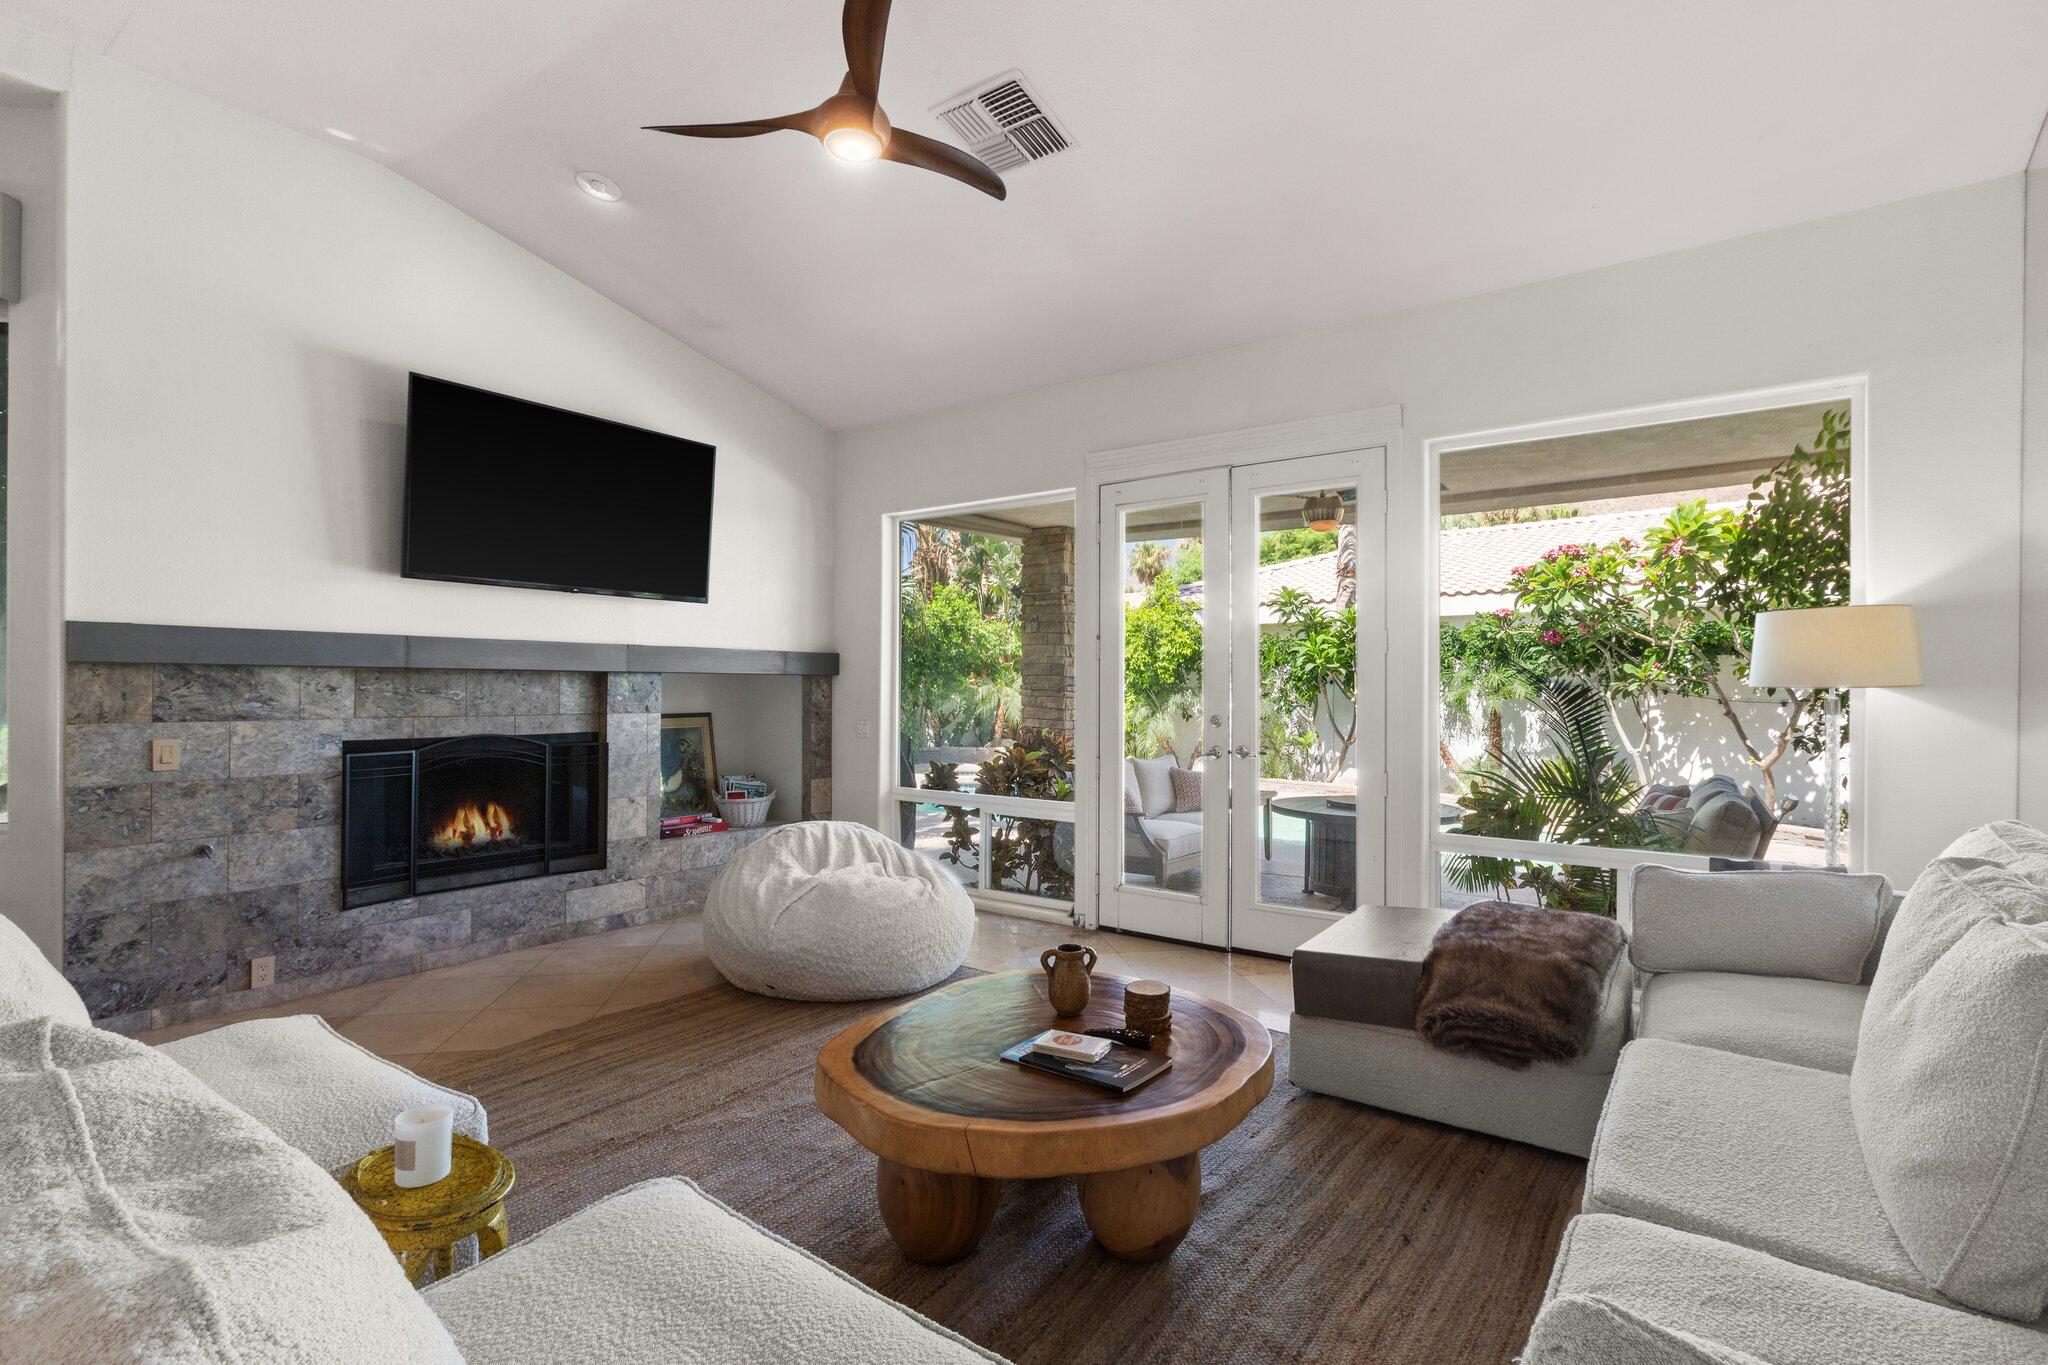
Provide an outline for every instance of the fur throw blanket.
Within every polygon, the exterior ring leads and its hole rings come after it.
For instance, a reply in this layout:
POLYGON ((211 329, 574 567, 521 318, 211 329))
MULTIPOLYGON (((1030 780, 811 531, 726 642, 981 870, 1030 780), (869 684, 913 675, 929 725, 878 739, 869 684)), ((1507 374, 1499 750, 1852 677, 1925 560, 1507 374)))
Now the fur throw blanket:
POLYGON ((1604 984, 1626 938, 1616 921, 1593 914, 1485 901, 1460 910, 1438 929, 1423 963, 1417 991, 1415 1029, 1433 1045, 1519 1070, 1536 1061, 1563 1062, 1578 1057, 1589 1045, 1598 1022, 1604 984))

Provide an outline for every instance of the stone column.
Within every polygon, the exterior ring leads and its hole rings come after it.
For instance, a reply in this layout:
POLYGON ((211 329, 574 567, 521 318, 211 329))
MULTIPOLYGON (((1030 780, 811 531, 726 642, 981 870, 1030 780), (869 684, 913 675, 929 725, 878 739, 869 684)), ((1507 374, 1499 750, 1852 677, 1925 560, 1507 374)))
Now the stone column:
POLYGON ((1023 539, 1021 557, 1022 719, 1025 729, 1042 729, 1069 736, 1074 733, 1074 530, 1070 527, 1049 527, 1030 530, 1023 539))
POLYGON ((806 675, 802 679, 802 817, 807 820, 830 820, 832 811, 831 766, 833 678, 829 676, 806 675))

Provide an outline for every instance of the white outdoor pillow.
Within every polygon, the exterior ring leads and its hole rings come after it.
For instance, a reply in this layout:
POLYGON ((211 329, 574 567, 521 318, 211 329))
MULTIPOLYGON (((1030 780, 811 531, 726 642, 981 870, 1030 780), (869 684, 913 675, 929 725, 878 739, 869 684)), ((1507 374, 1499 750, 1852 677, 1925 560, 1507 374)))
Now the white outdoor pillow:
POLYGON ((1935 1289, 1968 1307, 2027 1322, 2048 1310, 2048 843, 2039 832, 2007 821, 1966 834, 1920 876, 1897 914, 1866 1003, 1850 1080, 1857 1136, 1881 1204, 1909 1258, 1935 1289))
POLYGON ((22 930, 4 915, 0 915, 0 1024, 48 1016, 83 1027, 91 1025, 90 1015, 81 998, 57 968, 50 964, 22 930))
POLYGON ((1629 950, 1632 963, 1644 972, 1705 971, 1795 977, 1852 984, 1862 981, 1864 967, 1880 931, 1890 891, 1885 877, 1798 870, 1698 872, 1645 865, 1635 870, 1632 886, 1633 921, 1629 950))
POLYGON ((460 1362, 454 1343, 411 1286, 375 1230, 333 1178, 156 1050, 108 1032, 38 1018, 0 1027, 0 1355, 10 1360, 287 1363, 460 1362))
POLYGON ((1144 814, 1150 817, 1156 817, 1170 813, 1175 805, 1170 771, 1178 764, 1171 756, 1151 759, 1136 759, 1128 761, 1135 774, 1144 814))

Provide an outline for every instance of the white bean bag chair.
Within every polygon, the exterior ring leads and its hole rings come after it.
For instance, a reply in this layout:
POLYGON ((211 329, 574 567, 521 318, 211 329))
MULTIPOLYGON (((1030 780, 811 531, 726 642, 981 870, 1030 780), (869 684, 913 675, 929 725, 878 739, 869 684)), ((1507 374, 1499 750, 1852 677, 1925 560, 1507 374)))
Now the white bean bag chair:
POLYGON ((937 863, 908 850, 866 826, 845 822, 806 822, 784 827, 749 846, 729 862, 711 888, 704 916, 705 941, 714 965, 733 985, 760 994, 800 1000, 841 1001, 887 998, 919 991, 946 979, 962 965, 973 934, 974 912, 966 891, 937 863))

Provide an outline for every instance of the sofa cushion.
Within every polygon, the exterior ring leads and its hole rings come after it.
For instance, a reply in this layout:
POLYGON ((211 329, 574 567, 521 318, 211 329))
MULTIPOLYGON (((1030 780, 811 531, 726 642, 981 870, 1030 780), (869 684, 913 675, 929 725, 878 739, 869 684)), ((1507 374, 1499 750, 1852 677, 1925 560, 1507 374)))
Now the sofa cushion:
POLYGON ((1862 1163, 1844 1075, 1658 1039, 1642 1039, 1627 1045, 1615 1073, 1586 1175, 1585 1211, 1621 1214, 1743 1245, 1790 1261, 1923 1297, 1937 1295, 1900 1246, 1862 1163))
POLYGON ((110 1033, 40 1018, 0 1029, 0 1354, 21 1360, 343 1362, 460 1361, 453 1344, 372 1227, 329 1175, 159 1052, 110 1033))
POLYGON ((49 1016, 84 1028, 91 1025, 90 1015, 78 993, 17 925, 4 915, 0 915, 0 1024, 49 1016))
MULTIPOLYGON (((1551 1276, 1547 1306, 1531 1333, 1526 1365, 1587 1365, 1587 1358, 1563 1353, 1571 1337, 1553 1337, 1545 1326, 1552 1307, 1571 1298, 1592 1298, 1673 1334, 1781 1365, 2005 1365, 2048 1360, 2048 1336, 2040 1330, 1920 1300, 1790 1263, 1750 1249, 1633 1219, 1586 1213, 1568 1225, 1551 1276)), ((1620 1356, 1613 1359, 1632 1363, 1645 1356, 1620 1356)))
POLYGON ((455 1131, 488 1142, 486 1115, 476 1098, 434 1084, 373 1054, 335 1032, 317 1015, 241 1021, 163 1044, 159 1048, 218 1093, 326 1169, 337 1173, 362 1155, 391 1142, 391 1118, 406 1109, 430 1103, 448 1104, 455 1114, 455 1131))
POLYGON ((1171 772, 1178 764, 1173 757, 1127 760, 1135 779, 1144 814, 1149 817, 1157 817, 1171 813, 1174 804, 1171 772))
POLYGON ((1169 777, 1173 795, 1172 813, 1198 812, 1204 809, 1203 784, 1203 775, 1201 771, 1175 767, 1169 770, 1169 777))
POLYGON ((2048 839, 2026 826, 2008 823, 1971 831, 1922 872, 1896 917, 1866 1005, 1851 1088, 1857 1127, 1872 1180, 1907 1252, 1932 1285, 1956 1300, 2015 1319, 2032 1320, 2048 1308, 2048 839))
POLYGON ((1607 1298, 1570 1293, 1550 1300, 1540 1312, 1521 1360, 1524 1365, 1769 1365, 1752 1355, 1656 1323, 1607 1298))
POLYGON ((685 1179, 645 1181, 613 1195, 427 1290, 426 1297, 472 1365, 608 1362, 612 1365, 669 1365, 680 1360, 710 1365, 779 1365, 790 1360, 845 1365, 894 1365, 898 1362, 981 1362, 1000 1359, 894 1302, 711 1199, 685 1179))
POLYGON ((1883 924, 1890 887, 1883 877, 1811 871, 1698 872, 1643 865, 1635 870, 1632 881, 1631 961, 1645 972, 1708 971, 1799 977, 1853 984, 1863 980, 1864 967, 1883 924))
POLYGON ((1200 823, 1175 819, 1142 818, 1139 823, 1147 838, 1169 859, 1198 855, 1202 847, 1203 828, 1200 823))
POLYGON ((1650 976, 1642 990, 1637 1036, 1692 1044, 1846 1074, 1853 1063, 1867 987, 1828 981, 1719 972, 1677 972, 1650 976))

